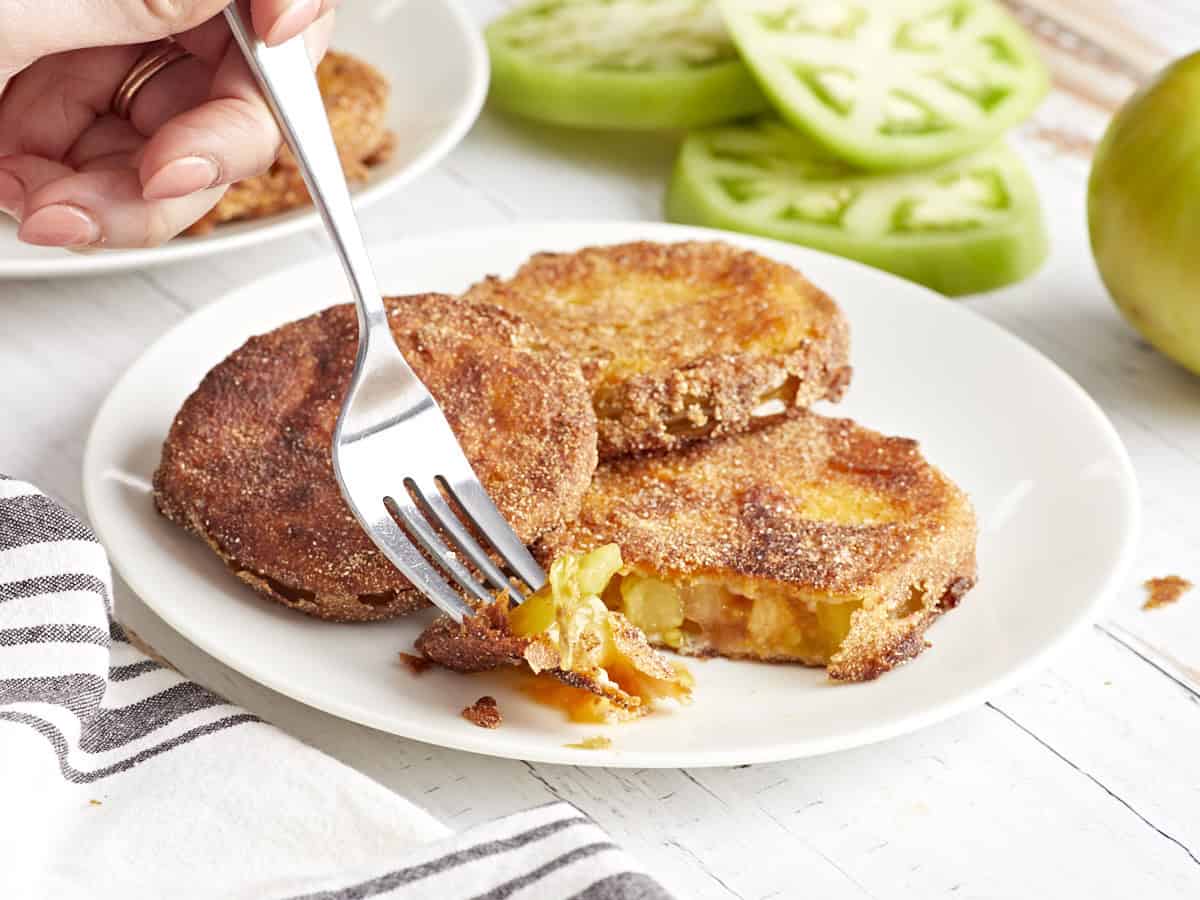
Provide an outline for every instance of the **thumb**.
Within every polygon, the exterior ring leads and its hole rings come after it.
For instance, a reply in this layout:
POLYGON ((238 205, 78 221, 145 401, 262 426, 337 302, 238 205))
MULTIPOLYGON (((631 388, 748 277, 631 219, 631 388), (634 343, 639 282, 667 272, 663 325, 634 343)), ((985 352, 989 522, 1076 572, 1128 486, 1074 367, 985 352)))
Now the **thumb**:
POLYGON ((221 12, 229 0, 40 0, 36 2, 0 2, 0 72, 17 70, 46 55, 77 49, 114 45, 144 43, 189 30, 221 12))

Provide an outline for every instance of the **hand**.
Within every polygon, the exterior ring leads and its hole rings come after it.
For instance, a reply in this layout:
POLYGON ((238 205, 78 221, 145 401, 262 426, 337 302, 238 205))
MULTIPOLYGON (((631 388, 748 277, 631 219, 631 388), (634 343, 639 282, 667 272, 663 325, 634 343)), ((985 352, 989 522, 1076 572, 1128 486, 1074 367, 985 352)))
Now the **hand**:
MULTIPOLYGON (((229 184, 268 169, 282 143, 279 131, 220 12, 229 0, 1 0, 0 5, 0 211, 20 221, 19 238, 31 244, 76 248, 152 247, 178 234, 214 206, 229 184), (113 94, 150 43, 169 36, 192 54, 162 70, 138 91, 125 120, 110 110, 113 94)), ((315 65, 325 51, 337 0, 252 0, 254 29, 269 44, 277 44, 303 33, 315 65)))

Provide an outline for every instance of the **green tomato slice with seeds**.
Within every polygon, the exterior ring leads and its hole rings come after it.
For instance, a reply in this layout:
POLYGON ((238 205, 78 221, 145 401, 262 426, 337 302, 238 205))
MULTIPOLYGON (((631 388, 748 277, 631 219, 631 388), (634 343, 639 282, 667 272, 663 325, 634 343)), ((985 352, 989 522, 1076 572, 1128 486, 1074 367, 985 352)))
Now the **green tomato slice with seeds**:
POLYGON ((1031 112, 1048 89, 1048 75, 1028 35, 1010 15, 990 0, 719 0, 726 22, 744 58, 783 117, 834 154, 864 169, 915 168, 937 163, 990 144, 1031 112))
POLYGON ((485 33, 492 66, 491 96, 497 104, 512 112, 541 121, 579 127, 639 130, 700 127, 767 110, 765 97, 738 56, 713 0, 542 0, 517 9, 490 24, 485 33))
POLYGON ((854 170, 775 118, 764 118, 743 124, 694 131, 685 140, 667 193, 667 217, 672 221, 749 233, 805 245, 866 263, 928 286, 944 294, 957 295, 997 288, 1027 276, 1044 260, 1048 246, 1035 189, 1023 163, 1003 142, 929 169, 883 174, 854 170))

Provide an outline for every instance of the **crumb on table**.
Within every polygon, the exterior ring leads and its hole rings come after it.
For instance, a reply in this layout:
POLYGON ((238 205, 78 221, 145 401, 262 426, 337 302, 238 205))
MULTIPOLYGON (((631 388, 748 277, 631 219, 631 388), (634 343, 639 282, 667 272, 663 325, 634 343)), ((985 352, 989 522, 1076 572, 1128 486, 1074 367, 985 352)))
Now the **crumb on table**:
POLYGON ((419 656, 405 652, 400 652, 399 655, 400 660, 413 675, 420 675, 426 671, 434 665, 432 661, 423 656, 419 656))
POLYGON ((596 735, 584 739, 578 742, 564 745, 567 748, 587 750, 598 750, 611 748, 612 742, 610 738, 602 735, 596 735))
POLYGON ((473 724, 479 727, 491 729, 498 728, 502 721, 502 716, 495 698, 488 696, 482 696, 474 704, 463 709, 462 716, 473 724))
POLYGON ((89 805, 94 806, 101 806, 102 802, 99 800, 93 799, 89 799, 89 805))
POLYGON ((1177 575, 1171 575, 1163 577, 1147 579, 1143 584, 1147 592, 1147 598, 1142 607, 1143 610, 1153 609, 1172 604, 1179 600, 1182 595, 1193 587, 1191 582, 1177 575))

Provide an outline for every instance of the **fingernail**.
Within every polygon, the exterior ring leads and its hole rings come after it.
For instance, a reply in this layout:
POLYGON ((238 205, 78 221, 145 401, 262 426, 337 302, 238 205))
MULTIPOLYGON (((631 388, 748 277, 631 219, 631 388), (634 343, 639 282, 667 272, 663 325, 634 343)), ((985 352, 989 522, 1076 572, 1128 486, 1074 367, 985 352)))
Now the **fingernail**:
POLYGON ((36 210, 22 222, 18 235, 21 240, 31 244, 47 246, 70 247, 86 246, 97 242, 101 236, 100 228, 91 216, 80 208, 66 204, 52 204, 36 210))
POLYGON ((176 198, 209 188, 216 183, 220 175, 219 167, 214 160, 200 156, 188 156, 169 162, 152 175, 143 187, 143 197, 150 200, 176 198))
POLYGON ((322 0, 295 0, 279 17, 266 36, 265 41, 268 46, 275 46, 299 34, 315 20, 320 10, 322 0))
POLYGON ((24 186, 15 176, 0 170, 0 212, 13 218, 19 218, 24 197, 24 186))

